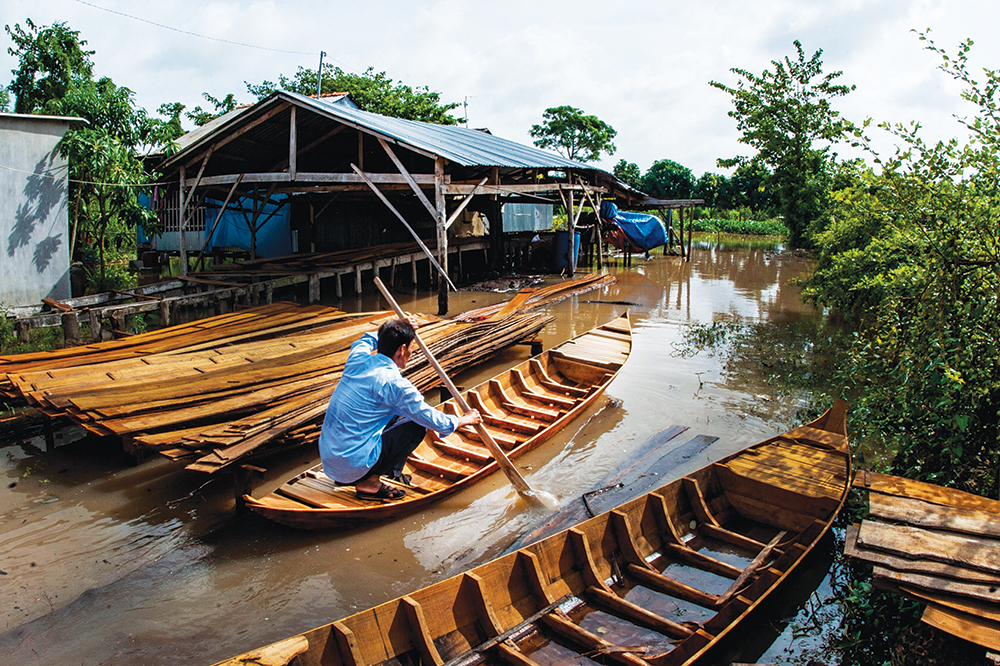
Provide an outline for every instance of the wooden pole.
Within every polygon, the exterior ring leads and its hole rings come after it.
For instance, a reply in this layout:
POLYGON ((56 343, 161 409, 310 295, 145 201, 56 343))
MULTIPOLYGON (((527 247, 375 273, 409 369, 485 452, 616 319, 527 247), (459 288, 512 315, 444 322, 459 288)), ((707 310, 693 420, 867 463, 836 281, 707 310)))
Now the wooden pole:
MULTIPOLYGON (((532 498, 537 498, 517 469, 510 461, 484 425, 481 423, 476 425, 477 432, 498 465, 520 495, 532 498)), ((416 335, 415 340, 428 361, 445 385, 463 413, 470 411, 470 406, 435 358, 430 350, 420 337, 416 335)), ((375 284, 395 312, 397 316, 405 320, 405 315, 380 279, 376 276, 374 280, 375 284)))
POLYGON ((445 162, 444 158, 438 157, 435 161, 435 191, 436 219, 438 260, 445 279, 439 280, 438 303, 438 315, 443 316, 447 314, 449 307, 449 298, 448 287, 445 283, 448 270, 448 248, 446 223, 447 217, 445 194, 444 172, 445 162))

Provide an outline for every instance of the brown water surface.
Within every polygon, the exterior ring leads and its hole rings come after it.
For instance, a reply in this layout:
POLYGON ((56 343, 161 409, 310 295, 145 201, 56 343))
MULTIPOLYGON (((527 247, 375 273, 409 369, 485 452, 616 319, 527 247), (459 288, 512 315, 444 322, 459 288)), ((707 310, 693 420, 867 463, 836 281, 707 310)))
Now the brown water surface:
MULTIPOLYGON (((46 455, 34 443, 0 442, 0 480, 7 488, 0 500, 0 664, 207 664, 361 610, 456 573, 500 553, 547 513, 520 500, 500 474, 421 513, 384 524, 328 533, 299 532, 271 524, 255 516, 234 516, 231 481, 188 472, 178 463, 153 458, 137 467, 124 467, 118 451, 71 428, 59 434, 62 445, 46 455)), ((688 425, 691 430, 669 443, 676 446, 700 432, 721 438, 673 474, 674 478, 791 426, 797 404, 771 399, 753 375, 727 376, 718 356, 677 354, 688 325, 718 321, 769 322, 777 326, 820 315, 800 302, 798 289, 788 283, 809 269, 804 261, 778 260, 752 245, 705 243, 689 264, 671 256, 636 260, 633 268, 610 267, 618 282, 549 307, 556 320, 541 332, 547 348, 607 321, 629 308, 635 332, 632 358, 601 399, 569 427, 517 463, 531 486, 552 493, 565 505, 629 460, 630 452, 669 424, 688 425)), ((269 470, 259 492, 272 489, 286 476, 316 463, 316 452, 299 450, 259 462, 269 470)), ((471 386, 528 357, 528 347, 515 347, 455 379, 460 386, 471 386)), ((453 313, 508 299, 512 294, 461 292, 451 296, 453 313)), ((424 292, 399 296, 404 310, 436 312, 436 295, 424 292)), ((348 311, 385 309, 374 293, 331 302, 348 311)))

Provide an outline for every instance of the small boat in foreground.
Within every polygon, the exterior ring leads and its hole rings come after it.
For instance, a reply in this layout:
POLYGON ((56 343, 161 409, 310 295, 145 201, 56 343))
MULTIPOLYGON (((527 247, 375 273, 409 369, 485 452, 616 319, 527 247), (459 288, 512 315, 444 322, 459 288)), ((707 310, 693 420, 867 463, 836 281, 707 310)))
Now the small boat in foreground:
MULTIPOLYGON (((510 459, 517 458, 547 440, 592 404, 614 378, 630 355, 632 342, 628 313, 540 354, 466 392, 466 401, 483 415, 484 425, 510 459)), ((500 469, 474 429, 470 426, 441 439, 429 434, 409 458, 403 473, 411 476, 412 487, 383 479, 385 483, 408 491, 401 500, 374 500, 357 498, 353 486, 338 486, 324 474, 320 465, 301 473, 260 499, 244 495, 246 507, 276 522, 303 529, 324 529, 366 521, 385 519, 413 511, 470 485, 500 469)), ((452 399, 437 408, 456 415, 460 412, 452 399)))
POLYGON ((466 666, 483 663, 503 663, 524 666, 559 663, 613 662, 629 666, 690 666, 705 657, 785 580, 827 532, 848 494, 851 472, 846 426, 846 403, 838 401, 833 408, 811 423, 755 445, 566 530, 457 575, 381 605, 221 663, 225 666, 254 663, 343 666, 412 664, 466 666))

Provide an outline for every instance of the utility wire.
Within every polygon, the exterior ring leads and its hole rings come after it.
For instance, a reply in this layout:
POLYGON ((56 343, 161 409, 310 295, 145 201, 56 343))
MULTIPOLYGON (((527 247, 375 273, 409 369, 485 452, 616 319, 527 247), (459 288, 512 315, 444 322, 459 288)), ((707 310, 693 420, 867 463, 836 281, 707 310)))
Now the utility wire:
POLYGON ((304 52, 289 50, 271 48, 209 36, 177 28, 152 21, 119 11, 100 6, 83 0, 75 0, 79 3, 99 10, 118 15, 149 24, 158 27, 195 37, 225 43, 272 52, 313 56, 316 52, 304 52))
MULTIPOLYGON (((159 183, 132 184, 111 183, 81 180, 70 178, 66 178, 67 182, 85 185, 89 185, 130 188, 137 188, 152 187, 159 183)), ((58 175, 54 175, 57 170, 69 169, 67 167, 39 172, 37 171, 29 171, 3 165, 0 165, 0 169, 8 171, 26 174, 55 181, 62 178, 58 175)))

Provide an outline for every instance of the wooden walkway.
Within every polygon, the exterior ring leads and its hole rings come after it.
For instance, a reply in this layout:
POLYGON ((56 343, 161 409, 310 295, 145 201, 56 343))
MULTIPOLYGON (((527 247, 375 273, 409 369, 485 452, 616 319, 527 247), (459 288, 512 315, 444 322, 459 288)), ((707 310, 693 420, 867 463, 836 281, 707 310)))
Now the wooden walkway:
POLYGON ((939 629, 992 650, 1000 650, 1000 501, 934 485, 862 470, 857 473, 853 486, 869 490, 870 518, 847 529, 845 555, 874 564, 873 576, 876 584, 927 604, 921 620, 939 629))

